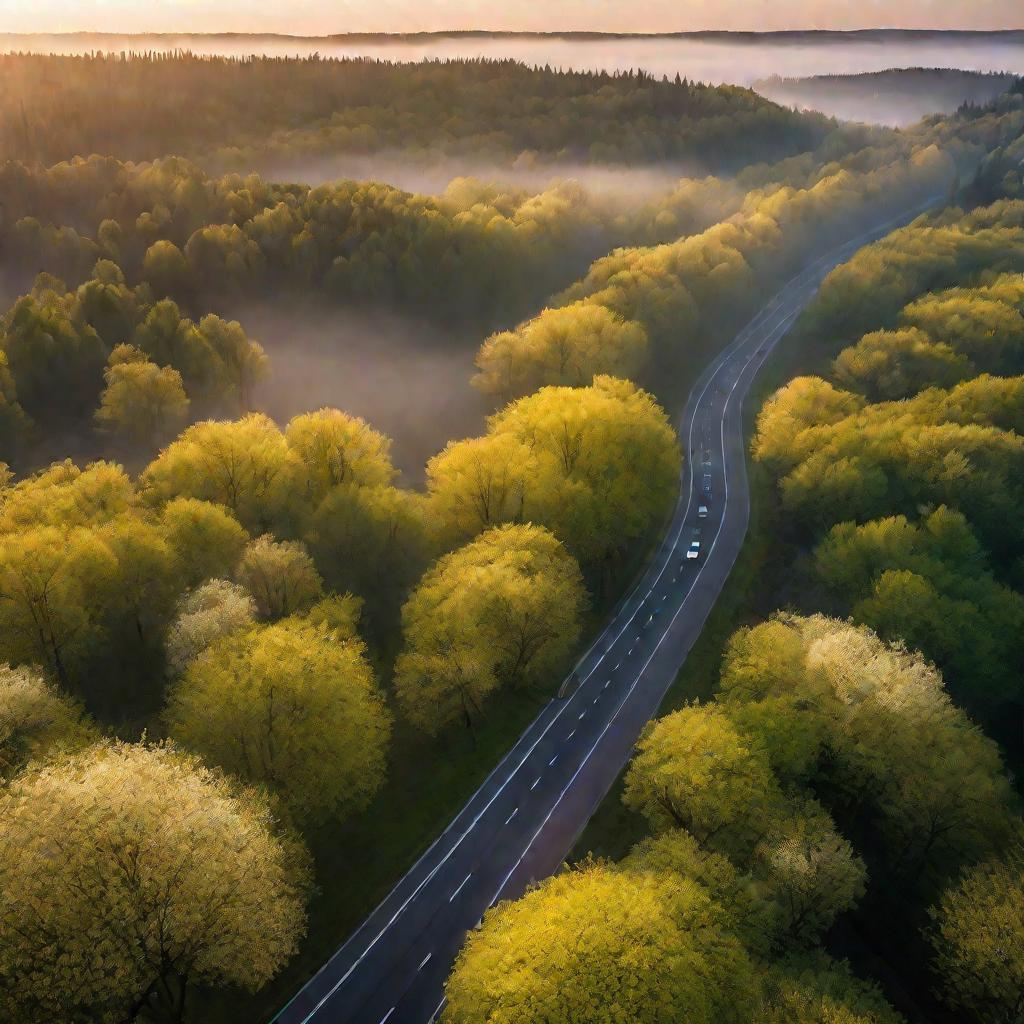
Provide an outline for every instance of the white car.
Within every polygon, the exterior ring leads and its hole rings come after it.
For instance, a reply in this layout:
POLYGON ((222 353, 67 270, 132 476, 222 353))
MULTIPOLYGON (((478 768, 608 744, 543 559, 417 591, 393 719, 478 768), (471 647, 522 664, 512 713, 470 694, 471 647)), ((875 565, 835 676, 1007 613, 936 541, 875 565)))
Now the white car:
POLYGON ((700 544, 699 540, 693 540, 686 552, 686 560, 695 560, 699 558, 700 550, 700 544))
POLYGON ((700 504, 698 508, 697 515, 699 519, 703 519, 707 518, 709 513, 708 506, 704 504, 700 504))

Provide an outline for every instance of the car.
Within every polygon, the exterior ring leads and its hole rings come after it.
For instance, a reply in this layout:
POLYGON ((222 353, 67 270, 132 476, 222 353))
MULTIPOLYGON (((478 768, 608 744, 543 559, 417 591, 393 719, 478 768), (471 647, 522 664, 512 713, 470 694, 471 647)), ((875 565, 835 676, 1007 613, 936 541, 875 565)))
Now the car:
POLYGON ((686 560, 695 560, 699 558, 700 552, 700 540, 693 540, 686 552, 686 560))
POLYGON ((707 518, 709 514, 709 510, 707 504, 700 504, 697 513, 698 519, 703 519, 707 518))
POLYGON ((705 473, 703 477, 702 493, 709 503, 712 496, 712 475, 709 473, 705 473))

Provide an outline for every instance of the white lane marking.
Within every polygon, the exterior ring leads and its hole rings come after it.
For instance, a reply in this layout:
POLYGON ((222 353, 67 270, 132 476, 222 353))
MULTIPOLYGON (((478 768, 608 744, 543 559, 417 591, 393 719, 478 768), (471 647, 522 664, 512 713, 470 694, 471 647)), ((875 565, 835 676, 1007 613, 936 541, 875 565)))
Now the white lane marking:
POLYGON ((431 1015, 428 1021, 428 1024, 434 1024, 438 1017, 446 1002, 446 997, 445 995, 431 1015))
POLYGON ((452 894, 449 898, 449 902, 452 902, 458 895, 461 890, 465 886, 472 876, 471 872, 460 884, 452 894))
POLYGON ((393 1014, 396 1008, 394 1005, 392 1008, 388 1010, 386 1014, 381 1019, 379 1024, 385 1024, 393 1014))
POLYGON ((592 703, 595 705, 598 703, 599 697, 598 695, 597 697, 595 697, 592 703))
POLYGON ((533 791, 541 781, 542 777, 543 776, 539 776, 530 787, 530 791, 533 791))
POLYGON ((549 766, 553 766, 557 760, 558 759, 558 755, 556 754, 548 763, 549 766))
POLYGON ((631 647, 628 651, 627 654, 627 656, 631 656, 633 652, 634 648, 631 647))
MULTIPOLYGON (((686 600, 709 561, 723 528, 729 499, 728 474, 723 472, 725 484, 722 516, 708 553, 708 558, 699 568, 684 597, 683 602, 674 614, 651 654, 594 743, 569 781, 559 794, 543 822, 530 840, 514 866, 507 874, 495 894, 494 901, 499 898, 503 889, 517 869, 575 781, 629 699, 661 645, 669 634, 674 623, 685 607, 686 600)), ((785 316, 762 343, 773 345, 803 310, 797 309, 785 316)), ((721 439, 723 455, 723 471, 727 464, 727 453, 725 445, 725 424, 729 405, 742 374, 733 384, 726 398, 721 424, 721 439)))
MULTIPOLYGON (((496 902, 507 883, 524 859, 571 787, 585 767, 627 702, 666 638, 670 633, 675 621, 686 606, 686 600, 709 561, 725 522, 729 498, 728 475, 725 474, 725 492, 721 519, 709 550, 709 557, 699 568, 683 598, 683 602, 674 614, 652 652, 631 685, 569 781, 560 793, 539 827, 529 841, 513 867, 505 876, 494 897, 496 902)), ((730 389, 723 412, 721 437, 723 453, 723 470, 727 461, 724 433, 727 408, 738 381, 730 389)))
POLYGON ((611 679, 610 679, 605 682, 603 689, 607 689, 610 685, 611 683, 611 679))
MULTIPOLYGON (((307 1024, 337 992, 404 911, 447 862, 518 773, 551 728, 559 719, 603 659, 604 654, 582 680, 574 694, 563 704, 499 787, 434 867, 397 909, 341 977, 302 1020, 300 1024, 307 1024)), ((716 376, 733 351, 741 347, 749 336, 767 320, 781 301, 781 296, 797 282, 813 273, 821 265, 837 255, 840 263, 847 251, 853 252, 863 244, 862 239, 877 231, 880 238, 902 216, 897 216, 815 260, 785 283, 770 303, 763 306, 735 336, 732 342, 706 370, 707 378, 703 390, 695 402, 688 435, 688 446, 692 451, 697 412, 716 376)), ((667 545, 669 551, 654 581, 655 587, 670 564, 672 551, 677 547, 687 520, 693 496, 692 464, 684 459, 680 480, 680 492, 675 509, 683 508, 682 501, 685 492, 686 504, 673 540, 667 545)), ((368 921, 382 908, 401 883, 424 861, 448 833, 461 815, 461 810, 394 888, 369 915, 368 921)), ((638 590, 638 585, 622 602, 621 609, 606 628, 599 634, 580 660, 586 660, 614 627, 619 615, 624 615, 638 590)), ((625 620, 621 628, 607 645, 610 650, 637 616, 642 606, 642 601, 625 620)), ((463 808, 468 808, 501 768, 504 762, 499 762, 463 808)), ((915 216, 942 197, 933 196, 910 212, 915 216)), ((548 704, 526 730, 516 745, 528 736, 529 732, 552 704, 548 704)), ((328 968, 331 962, 345 950, 343 945, 325 964, 315 977, 328 968)), ((786 318, 793 320, 802 312, 802 307, 786 318)), ((294 998, 274 1018, 279 1019, 294 998)), ((769 343, 762 340, 760 348, 769 343)))
POLYGON ((566 742, 567 742, 572 739, 576 732, 575 728, 566 738, 566 742))
POLYGON ((518 807, 517 806, 506 820, 504 824, 507 825, 511 822, 516 815, 518 811, 518 807))
POLYGON ((578 717, 578 721, 582 720, 586 713, 585 709, 578 717))
POLYGON ((416 971, 421 971, 426 965, 432 957, 432 953, 428 953, 420 963, 416 971))
POLYGON ((621 664, 621 661, 617 663, 614 668, 613 671, 617 671, 621 664))

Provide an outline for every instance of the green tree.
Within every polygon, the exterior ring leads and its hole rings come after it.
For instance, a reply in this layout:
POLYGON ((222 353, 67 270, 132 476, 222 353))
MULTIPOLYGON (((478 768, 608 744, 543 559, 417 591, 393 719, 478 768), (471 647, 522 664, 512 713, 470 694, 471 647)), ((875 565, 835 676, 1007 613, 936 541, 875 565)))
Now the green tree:
POLYGON ((226 508, 210 502, 192 498, 179 498, 168 502, 161 511, 159 518, 160 529, 176 555, 184 586, 193 587, 209 579, 221 579, 230 575, 237 565, 248 540, 246 532, 226 508))
POLYGON ((98 427, 115 435, 123 444, 155 446, 176 434, 187 417, 189 404, 179 372, 169 367, 160 367, 147 360, 143 351, 123 343, 111 353, 104 376, 106 384, 95 417, 98 427))
POLYGON ((967 872, 956 885, 947 890, 931 913, 934 923, 930 936, 935 949, 935 967, 944 1000, 956 1011, 985 1024, 1017 1024, 1024 1010, 1024 861, 1019 850, 1008 859, 983 863, 967 872))
POLYGON ((443 540, 456 545, 470 539, 482 531, 506 522, 522 522, 529 489, 537 474, 536 459, 528 446, 511 436, 490 434, 483 437, 449 443, 443 451, 429 460, 426 470, 431 515, 443 540))
POLYGON ((832 924, 838 915, 854 906, 864 893, 866 874, 863 862, 854 853, 849 843, 838 833, 828 814, 811 800, 795 808, 772 827, 755 851, 755 859, 759 873, 765 880, 776 911, 776 926, 785 945, 812 945, 832 924))
POLYGON ((248 543, 235 571, 235 579, 253 596, 258 616, 265 620, 277 620, 308 608, 323 595, 322 581, 304 544, 290 541, 277 542, 267 533, 248 543))
POLYGON ((755 1019, 771 1024, 902 1024, 905 1019, 889 1005, 877 986, 855 977, 846 961, 832 961, 821 952, 788 957, 776 964, 764 974, 762 981, 763 997, 755 1019))
POLYGON ((548 387, 505 408, 490 419, 491 434, 508 436, 530 449, 536 464, 526 501, 527 517, 548 527, 584 562, 604 567, 631 542, 645 536, 665 515, 678 488, 680 453, 677 437, 666 416, 651 396, 627 381, 599 375, 589 388, 548 387))
POLYGON ((721 711, 712 705, 693 705, 671 714, 650 725, 640 741, 625 778, 624 805, 643 814, 655 829, 684 828, 699 841, 726 852, 747 853, 764 834, 781 807, 781 797, 764 753, 750 746, 721 711))
POLYGON ((179 497, 199 498, 226 506, 247 530, 256 534, 274 526, 288 525, 296 513, 296 488, 303 472, 298 458, 289 448, 280 430, 267 416, 251 414, 236 421, 207 421, 191 426, 144 470, 140 478, 140 492, 151 505, 160 505, 179 497))
POLYGON ((428 519, 427 500, 422 494, 390 486, 359 486, 351 484, 333 488, 311 517, 305 539, 319 571, 332 589, 353 592, 365 599, 370 609, 388 619, 415 581, 422 575, 435 548, 428 519))
POLYGON ((67 688, 74 688, 73 678, 82 660, 102 634, 101 616, 105 599, 118 572, 117 558, 93 532, 82 528, 64 531, 51 527, 36 527, 0 537, 0 657, 13 663, 30 662, 44 665, 67 688))
POLYGON ((7 1019, 31 1022, 86 1019, 110 1024, 147 1018, 171 1022, 183 1021, 187 991, 192 984, 233 985, 255 990, 272 977, 294 953, 305 926, 304 903, 309 882, 297 843, 276 838, 268 806, 252 792, 240 790, 196 760, 165 748, 103 744, 25 772, 0 795, 4 828, 0 833, 0 884, 5 895, 0 911, 0 1004, 7 1019))
POLYGON ((404 649, 395 666, 395 693, 405 715, 418 726, 434 733, 461 718, 469 724, 482 713, 486 697, 501 685, 549 686, 561 676, 580 631, 587 598, 578 566, 555 537, 542 527, 506 525, 484 532, 475 541, 439 560, 426 574, 403 609, 404 649))
POLYGON ((390 719, 359 641, 343 638, 326 627, 291 619, 269 626, 228 633, 191 662, 172 690, 167 713, 170 735, 205 758, 248 781, 272 787, 300 822, 319 822, 364 809, 384 782, 390 719))
POLYGON ((314 509, 333 488, 344 485, 381 486, 391 484, 396 474, 390 459, 390 439, 374 430, 362 418, 350 416, 336 409, 324 409, 294 417, 287 426, 285 434, 289 446, 299 457, 306 469, 306 493, 308 504, 314 509))
POLYGON ((478 373, 473 379, 473 385, 484 393, 505 401, 521 397, 548 385, 589 386, 596 376, 603 374, 629 379, 634 378, 645 362, 648 335, 640 323, 624 320, 603 306, 579 301, 568 306, 548 309, 515 330, 494 334, 484 342, 476 358, 478 373))

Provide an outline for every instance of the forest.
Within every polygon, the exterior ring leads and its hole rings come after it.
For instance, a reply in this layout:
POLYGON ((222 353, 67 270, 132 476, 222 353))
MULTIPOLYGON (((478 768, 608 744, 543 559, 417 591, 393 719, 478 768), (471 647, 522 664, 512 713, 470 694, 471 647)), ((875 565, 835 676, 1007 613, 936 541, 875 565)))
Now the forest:
POLYGON ((891 918, 933 1003, 983 1023, 1016 1021, 1022 968, 1019 805, 1005 765, 1020 763, 1023 720, 1024 533, 1020 530, 1024 411, 1024 102, 1019 91, 898 131, 846 125, 780 108, 746 90, 633 75, 567 73, 516 64, 200 58, 182 55, 0 56, 0 293, 0 697, 0 1017, 23 1023, 270 1019, 423 850, 548 700, 652 550, 677 497, 684 454, 673 420, 703 366, 797 270, 831 247, 926 200, 934 210, 859 252, 830 275, 795 331, 802 373, 768 398, 758 415, 750 452, 785 514, 794 570, 769 621, 742 623, 723 655, 715 699, 674 710, 645 731, 625 778, 622 800, 646 831, 622 860, 589 860, 490 910, 463 949, 447 987, 446 1021, 901 1021, 878 984, 844 959, 836 930, 891 918), (396 438, 342 407, 307 408, 278 422, 261 407, 259 386, 276 372, 246 313, 264 300, 338 319, 382 308, 473 346, 452 394, 473 388, 489 411, 472 436, 446 438, 412 482, 395 465, 396 438), (438 194, 341 177, 314 186, 256 172, 264 157, 397 151, 501 161, 507 178, 454 177, 438 194), (660 186, 626 199, 561 176, 540 190, 514 179, 520 157, 658 169, 660 186), (1012 955, 995 962, 978 917, 1005 922, 1012 955))
POLYGON ((917 67, 856 74, 832 74, 801 78, 785 78, 777 75, 754 83, 754 89, 760 94, 780 104, 821 111, 846 121, 864 121, 898 126, 911 124, 929 115, 953 112, 965 104, 986 106, 1014 85, 1014 75, 1007 73, 966 71, 952 68, 929 68, 917 67))

